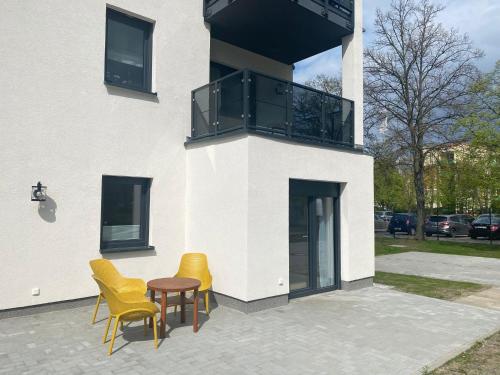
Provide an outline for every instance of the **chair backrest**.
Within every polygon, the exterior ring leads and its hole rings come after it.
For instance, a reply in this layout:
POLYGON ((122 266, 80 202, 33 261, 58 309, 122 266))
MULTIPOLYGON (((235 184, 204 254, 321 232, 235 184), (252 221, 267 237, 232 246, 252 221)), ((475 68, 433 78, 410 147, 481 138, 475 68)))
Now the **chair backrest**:
POLYGON ((109 286, 109 287, 116 288, 123 284, 124 280, 123 276, 121 275, 110 261, 106 259, 97 259, 89 261, 90 266, 95 276, 109 286))
POLYGON ((118 293, 113 290, 113 288, 106 284, 107 283, 98 277, 99 276, 94 275, 92 276, 98 285, 101 292, 104 296, 108 305, 111 314, 116 315, 121 313, 127 309, 127 304, 121 301, 118 295, 118 293))
POLYGON ((206 255, 202 253, 187 253, 182 256, 178 272, 177 271, 176 277, 185 277, 198 279, 201 283, 200 290, 205 290, 211 287, 212 277, 209 271, 208 267, 208 263, 206 255))

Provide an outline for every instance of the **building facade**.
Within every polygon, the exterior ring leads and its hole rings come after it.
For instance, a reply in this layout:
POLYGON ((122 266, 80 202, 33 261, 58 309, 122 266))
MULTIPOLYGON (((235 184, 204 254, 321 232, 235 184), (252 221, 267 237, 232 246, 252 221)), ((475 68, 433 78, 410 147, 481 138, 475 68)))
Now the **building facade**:
POLYGON ((363 153, 362 0, 310 1, 190 0, 36 1, 6 0, 0 6, 0 45, 2 68, 0 72, 0 169, 2 173, 0 188, 4 203, 0 219, 1 270, 0 311, 84 298, 98 294, 87 262, 100 257, 111 259, 122 273, 145 280, 174 275, 183 252, 205 252, 208 256, 216 300, 247 312, 287 303, 288 298, 338 288, 346 289, 370 285, 374 272, 372 159, 363 153), (343 99, 293 84, 293 63, 328 49, 342 46, 343 99))

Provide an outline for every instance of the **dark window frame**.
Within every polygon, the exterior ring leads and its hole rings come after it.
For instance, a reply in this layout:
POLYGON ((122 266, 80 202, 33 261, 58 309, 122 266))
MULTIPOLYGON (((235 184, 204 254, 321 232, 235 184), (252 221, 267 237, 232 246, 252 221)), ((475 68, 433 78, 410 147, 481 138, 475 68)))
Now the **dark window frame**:
POLYGON ((149 233, 150 211, 150 190, 152 183, 152 178, 120 176, 104 175, 102 176, 101 191, 101 209, 100 232, 100 253, 107 253, 140 250, 152 250, 155 248, 149 245, 149 233), (110 183, 105 180, 113 180, 114 184, 129 185, 140 183, 142 186, 140 228, 140 239, 116 241, 104 241, 103 238, 104 214, 104 208, 105 204, 104 197, 104 192, 105 184, 110 183))
POLYGON ((341 187, 339 183, 320 181, 293 179, 289 179, 289 199, 294 196, 307 196, 308 202, 308 228, 314 228, 316 219, 314 200, 319 197, 331 197, 333 200, 334 210, 333 214, 334 258, 334 285, 323 287, 317 287, 315 276, 317 257, 316 250, 312 248, 317 245, 317 238, 313 231, 309 231, 308 250, 309 262, 308 266, 309 278, 309 286, 305 288, 289 291, 288 297, 291 299, 335 290, 340 289, 342 281, 341 274, 341 208, 340 203, 341 195, 340 193, 341 187))
POLYGON ((153 35, 154 23, 135 17, 111 8, 107 7, 106 11, 105 44, 104 79, 105 84, 142 92, 152 94, 157 94, 152 92, 152 63, 153 35), (143 65, 144 85, 141 87, 124 84, 111 81, 106 78, 108 59, 108 33, 109 19, 113 18, 118 21, 127 24, 132 27, 139 28, 147 32, 147 36, 143 41, 143 47, 144 55, 143 65))

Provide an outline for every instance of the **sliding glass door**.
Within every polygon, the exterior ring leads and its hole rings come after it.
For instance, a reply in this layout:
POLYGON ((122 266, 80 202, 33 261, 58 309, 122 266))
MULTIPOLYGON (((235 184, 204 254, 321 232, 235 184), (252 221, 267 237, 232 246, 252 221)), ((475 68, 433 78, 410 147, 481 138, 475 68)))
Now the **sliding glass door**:
POLYGON ((340 278, 339 271, 337 224, 338 208, 338 184, 291 180, 290 187, 289 230, 289 280, 291 297, 309 294, 334 289, 338 286, 340 278))

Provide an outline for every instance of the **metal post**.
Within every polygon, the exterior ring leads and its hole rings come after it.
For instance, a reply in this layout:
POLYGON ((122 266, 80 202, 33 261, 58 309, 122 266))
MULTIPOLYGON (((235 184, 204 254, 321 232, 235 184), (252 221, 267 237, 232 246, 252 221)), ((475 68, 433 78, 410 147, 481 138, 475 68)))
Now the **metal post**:
POLYGON ((492 229, 491 231, 492 223, 492 212, 491 205, 490 203, 489 214, 489 226, 490 224, 489 231, 489 237, 490 245, 492 245, 492 229))
POLYGON ((437 215, 436 221, 437 219, 436 224, 437 240, 438 242, 439 240, 439 208, 437 205, 436 210, 436 214, 437 212, 436 217, 437 215))
POLYGON ((214 127, 215 127, 214 131, 214 135, 217 136, 219 128, 219 102, 220 96, 219 98, 220 86, 220 80, 215 83, 214 95, 215 95, 214 103, 215 101, 215 115, 214 122, 215 120, 214 127))
POLYGON ((250 80, 249 71, 245 68, 243 75, 243 97, 244 115, 243 113, 244 119, 244 127, 247 131, 248 130, 249 118, 249 107, 250 95, 249 86, 250 80))

